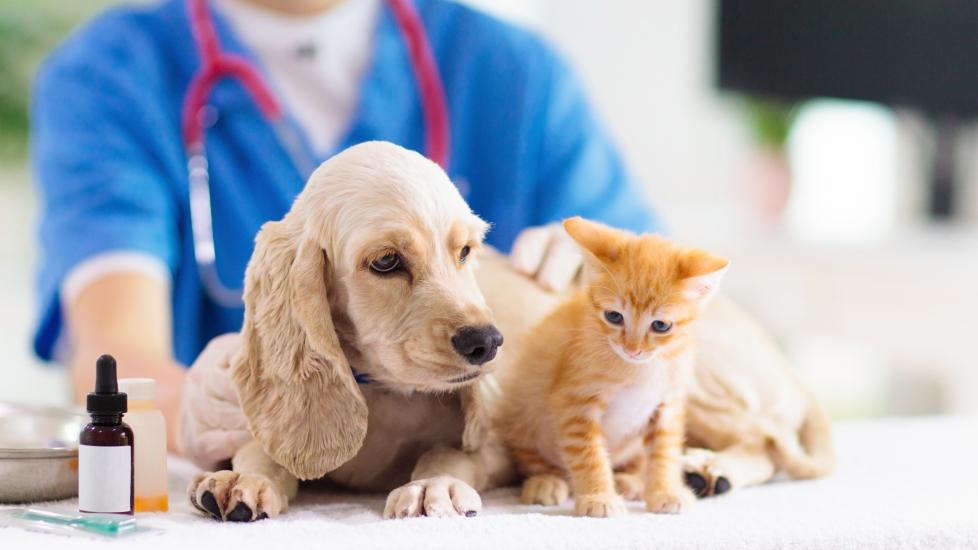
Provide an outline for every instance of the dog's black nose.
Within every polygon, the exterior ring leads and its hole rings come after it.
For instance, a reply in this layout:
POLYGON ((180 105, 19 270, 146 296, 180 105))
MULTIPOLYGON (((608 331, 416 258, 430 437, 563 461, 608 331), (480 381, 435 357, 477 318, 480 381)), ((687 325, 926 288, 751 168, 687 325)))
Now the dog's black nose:
POLYGON ((498 347, 503 344, 503 335, 492 325, 474 327, 462 327, 451 339, 454 349, 472 365, 481 365, 490 361, 495 357, 498 347))

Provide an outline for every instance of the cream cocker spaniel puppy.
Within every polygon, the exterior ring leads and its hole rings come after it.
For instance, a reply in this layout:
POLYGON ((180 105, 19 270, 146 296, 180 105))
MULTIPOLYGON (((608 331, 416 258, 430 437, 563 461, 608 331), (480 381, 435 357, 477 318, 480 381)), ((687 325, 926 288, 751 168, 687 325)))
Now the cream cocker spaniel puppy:
POLYGON ((477 514, 482 505, 477 490, 504 480, 512 473, 501 447, 488 441, 489 423, 485 401, 492 392, 492 361, 503 342, 472 271, 488 225, 473 213, 442 170, 420 155, 386 142, 368 142, 345 150, 318 167, 284 219, 262 226, 246 273, 244 329, 220 360, 229 370, 253 438, 232 457, 233 469, 198 475, 189 491, 194 506, 220 520, 249 521, 282 513, 296 493, 299 480, 326 478, 354 490, 391 491, 385 512, 388 517, 477 514))

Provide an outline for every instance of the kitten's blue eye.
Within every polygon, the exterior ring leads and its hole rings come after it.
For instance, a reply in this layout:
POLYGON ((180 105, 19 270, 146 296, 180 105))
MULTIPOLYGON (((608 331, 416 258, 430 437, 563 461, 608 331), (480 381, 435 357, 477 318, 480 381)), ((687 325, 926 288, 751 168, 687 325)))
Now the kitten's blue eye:
POLYGON ((669 331, 672 327, 672 323, 667 322, 659 320, 654 320, 651 325, 651 331, 658 333, 665 333, 669 331))
POLYGON ((620 312, 614 311, 609 310, 604 312, 604 317, 610 324, 614 325, 618 325, 622 324, 623 320, 623 316, 620 312))

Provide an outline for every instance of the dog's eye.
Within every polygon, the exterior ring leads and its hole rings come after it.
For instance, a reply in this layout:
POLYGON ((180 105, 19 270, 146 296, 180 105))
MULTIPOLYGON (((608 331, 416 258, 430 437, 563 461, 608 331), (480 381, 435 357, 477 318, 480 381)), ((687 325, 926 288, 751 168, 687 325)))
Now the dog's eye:
POLYGON ((459 256, 459 263, 464 264, 471 251, 471 247, 467 245, 461 248, 459 256))
POLYGON ((608 310, 604 312, 604 316, 607 322, 613 325, 619 325, 623 323, 623 316, 620 312, 608 310))
POLYGON ((369 268, 376 273, 383 274, 391 273, 401 267, 401 260, 398 254, 394 253, 389 253, 371 262, 369 268))
POLYGON ((651 323, 651 331, 662 334, 667 332, 673 327, 672 323, 660 320, 656 320, 651 323))

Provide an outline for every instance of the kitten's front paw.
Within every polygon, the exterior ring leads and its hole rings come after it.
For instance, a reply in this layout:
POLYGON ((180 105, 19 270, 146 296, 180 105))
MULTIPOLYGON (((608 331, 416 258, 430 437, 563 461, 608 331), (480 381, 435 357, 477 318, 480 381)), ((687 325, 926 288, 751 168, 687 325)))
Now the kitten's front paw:
POLYGON ((688 511, 696 499, 692 492, 686 487, 669 490, 660 490, 646 494, 645 499, 647 511, 653 513, 672 514, 676 514, 688 511))
POLYGON ((627 509, 624 501, 618 494, 600 494, 580 495, 575 498, 575 514, 579 516, 597 517, 601 518, 619 516, 627 514, 627 509))
POLYGON ((614 473, 614 479, 616 492, 628 501, 634 501, 641 500, 643 495, 644 485, 641 477, 635 474, 623 473, 614 473))
POLYGON ((565 501, 569 496, 570 492, 568 483, 564 478, 550 474, 533 475, 523 482, 522 489, 521 499, 524 504, 538 504, 550 506, 558 505, 565 501))

